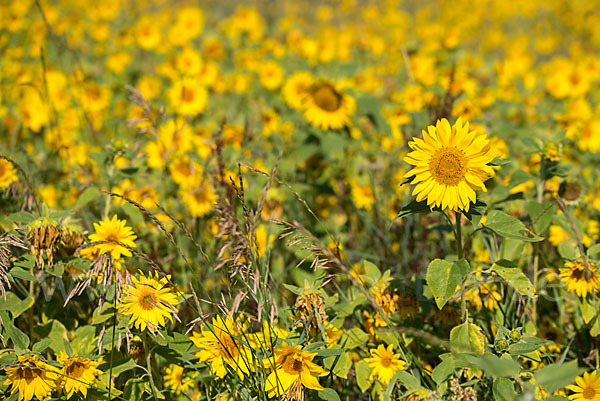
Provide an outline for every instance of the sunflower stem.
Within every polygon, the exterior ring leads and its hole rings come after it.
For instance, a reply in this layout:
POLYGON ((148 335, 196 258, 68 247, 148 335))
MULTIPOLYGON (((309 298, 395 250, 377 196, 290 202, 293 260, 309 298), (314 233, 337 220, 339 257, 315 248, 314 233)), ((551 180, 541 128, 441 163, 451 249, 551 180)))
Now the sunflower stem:
POLYGON ((462 218, 462 214, 457 212, 456 217, 456 232, 455 230, 456 236, 456 247, 457 255, 458 259, 462 259, 464 256, 463 252, 462 237, 462 226, 461 222, 462 218))
POLYGON ((147 371, 150 377, 150 385, 153 395, 154 401, 158 401, 157 391, 155 386, 154 379, 152 373, 152 362, 151 358, 152 354, 148 337, 148 335, 145 331, 143 337, 144 348, 146 355, 146 365, 147 371))

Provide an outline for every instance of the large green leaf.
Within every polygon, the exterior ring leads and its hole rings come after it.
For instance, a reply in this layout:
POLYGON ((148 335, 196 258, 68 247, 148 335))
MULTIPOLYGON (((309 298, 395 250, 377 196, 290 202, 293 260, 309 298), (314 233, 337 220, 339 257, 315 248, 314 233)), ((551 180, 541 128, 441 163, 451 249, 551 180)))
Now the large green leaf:
POLYGON ((536 294, 534 286, 521 270, 520 268, 514 267, 508 267, 512 264, 508 261, 500 260, 493 265, 493 271, 495 272, 507 282, 522 295, 532 297, 536 297, 536 294))
POLYGON ((573 360, 569 362, 561 364, 554 364, 542 367, 542 368, 536 371, 534 375, 536 384, 543 386, 547 393, 552 393, 554 391, 573 383, 576 377, 586 370, 577 366, 577 360, 573 360))
POLYGON ((434 259, 428 266, 426 277, 427 282, 434 296, 438 308, 442 309, 446 303, 456 292, 458 287, 470 270, 470 266, 465 259, 461 259, 455 262, 450 262, 440 259, 434 259))
POLYGON ((482 329, 474 324, 466 322, 452 329, 450 335, 450 341, 453 352, 473 352, 483 356, 485 347, 485 336, 482 329))
POLYGON ((503 237, 532 242, 542 241, 544 238, 536 235, 529 231, 521 221, 499 210, 493 210, 488 215, 485 223, 483 226, 499 235, 503 237))

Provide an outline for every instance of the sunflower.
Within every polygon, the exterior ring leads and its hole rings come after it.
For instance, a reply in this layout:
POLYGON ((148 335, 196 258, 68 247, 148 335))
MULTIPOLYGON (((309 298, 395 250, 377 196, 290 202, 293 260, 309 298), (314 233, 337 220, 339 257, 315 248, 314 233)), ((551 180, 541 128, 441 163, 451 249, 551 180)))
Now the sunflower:
POLYGON ((564 268, 560 268, 560 278, 567 287, 568 291, 576 292, 579 297, 586 297, 588 293, 596 293, 600 286, 600 278, 597 273, 595 263, 588 261, 587 270, 581 259, 573 262, 566 262, 564 268))
POLYGON ((11 395, 19 392, 18 401, 29 401, 35 396, 38 400, 42 400, 46 398, 50 392, 56 389, 56 382, 58 378, 58 369, 44 362, 36 355, 18 355, 18 364, 14 367, 5 369, 7 378, 3 385, 11 385, 11 395))
POLYGON ((404 177, 414 177, 410 183, 417 184, 412 192, 418 202, 427 199, 427 203, 431 208, 435 206, 456 211, 460 209, 468 211, 471 203, 476 201, 476 189, 487 191, 484 182, 495 174, 493 167, 489 165, 493 158, 490 152, 490 143, 485 134, 479 134, 475 131, 469 131, 469 123, 463 123, 460 117, 452 127, 446 119, 439 120, 435 126, 429 126, 427 131, 423 130, 423 139, 415 138, 408 145, 413 150, 403 160, 415 166, 404 177))
POLYGON ((110 253, 113 259, 117 260, 122 256, 132 256, 131 251, 126 246, 132 248, 136 248, 134 241, 137 237, 131 228, 126 225, 126 221, 117 219, 116 214, 109 220, 107 216, 99 223, 94 223, 95 233, 88 236, 90 241, 97 242, 108 241, 108 242, 96 245, 92 248, 99 254, 110 253), (118 244, 123 244, 124 246, 118 244))
POLYGON ((165 385, 170 388, 173 393, 179 394, 192 387, 194 383, 191 378, 184 378, 184 370, 182 366, 171 364, 166 369, 166 374, 164 375, 165 385))
POLYGON ((145 330, 147 328, 154 332, 157 328, 165 325, 165 317, 172 321, 172 316, 177 313, 176 306, 179 302, 175 294, 170 288, 166 288, 170 275, 159 279, 158 273, 150 274, 147 278, 140 271, 140 279, 132 277, 133 285, 129 285, 128 294, 124 299, 120 310, 123 315, 132 315, 129 324, 133 323, 137 329, 145 330))
POLYGON ((184 78, 174 82, 168 93, 171 106, 176 112, 184 116, 193 116, 205 110, 208 97, 208 91, 203 87, 199 81, 193 78, 184 78))
POLYGON ((247 329, 246 324, 228 315, 224 320, 221 316, 213 319, 211 327, 207 327, 202 329, 201 333, 194 333, 192 337, 192 342, 202 350, 195 355, 200 358, 200 362, 210 362, 212 372, 220 378, 226 377, 228 370, 225 366, 226 364, 241 377, 248 375, 253 364, 251 350, 239 340, 247 329))
POLYGON ((356 103, 353 97, 347 94, 342 92, 333 84, 326 81, 321 81, 312 85, 309 89, 303 103, 304 115, 308 122, 324 130, 334 129, 335 130, 340 129, 349 124, 356 107, 356 103))
POLYGON ((268 358, 263 362, 266 368, 273 370, 266 379, 265 391, 267 391, 269 398, 277 397, 283 400, 302 400, 303 396, 302 391, 304 387, 316 390, 321 390, 325 389, 318 382, 317 377, 327 375, 328 372, 312 361, 316 354, 308 351, 302 351, 300 345, 290 346, 285 344, 281 347, 275 348, 272 358, 268 358))
POLYGON ((406 363, 400 359, 400 355, 393 352, 393 345, 389 344, 387 348, 383 345, 379 345, 376 349, 370 349, 371 358, 367 358, 366 360, 372 370, 370 377, 372 380, 376 375, 382 383, 387 385, 395 375, 397 371, 404 370, 406 363))
POLYGON ((314 79, 311 74, 305 71, 298 71, 291 75, 285 82, 282 88, 282 94, 285 101, 289 106, 297 110, 301 110, 303 108, 304 102, 313 83, 314 79))
POLYGON ((589 400, 592 401, 600 401, 600 377, 597 377, 597 371, 589 372, 584 373, 583 377, 580 376, 576 378, 576 384, 567 386, 566 388, 574 392, 575 394, 568 395, 570 400, 579 401, 589 400))
POLYGON ((210 183, 204 182, 202 185, 186 191, 182 193, 182 199, 192 216, 201 217, 209 213, 211 209, 218 197, 210 183))
POLYGON ((14 182, 16 182, 18 179, 15 168, 13 166, 10 162, 4 159, 0 159, 0 189, 4 189, 14 182))
POLYGON ((103 373, 96 368, 100 363, 100 361, 94 361, 88 358, 72 357, 74 358, 67 358, 65 354, 61 354, 58 359, 63 365, 63 367, 60 372, 60 383, 65 392, 68 400, 77 392, 80 392, 84 398, 87 396, 87 390, 96 381, 96 377, 103 373))

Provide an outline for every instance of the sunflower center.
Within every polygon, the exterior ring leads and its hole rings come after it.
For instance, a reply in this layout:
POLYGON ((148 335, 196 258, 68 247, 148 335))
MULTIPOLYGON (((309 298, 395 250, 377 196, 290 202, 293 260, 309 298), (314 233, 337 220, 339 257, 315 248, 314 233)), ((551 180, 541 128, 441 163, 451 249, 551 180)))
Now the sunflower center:
POLYGON ((86 366, 82 363, 78 361, 76 361, 70 364, 66 370, 66 373, 68 377, 73 378, 78 378, 82 376, 86 370, 86 366))
POLYGON ((578 269, 573 269, 571 273, 571 278, 578 281, 585 279, 585 273, 583 269, 580 269, 576 268, 578 269))
POLYGON ((229 335, 225 334, 220 338, 222 345, 221 354, 226 358, 235 358, 239 355, 238 348, 239 347, 235 342, 235 340, 229 335))
POLYGON ((463 180, 467 170, 467 159, 463 151, 460 150, 455 147, 444 147, 435 152, 429 161, 429 169, 434 179, 440 184, 450 186, 456 186, 463 180))
POLYGON ((147 292, 140 297, 140 299, 139 303, 142 308, 143 309, 147 311, 155 308, 157 303, 157 299, 156 295, 152 292, 147 292))
POLYGON ((330 112, 334 112, 340 108, 342 101, 342 97, 340 93, 336 91, 334 87, 329 84, 322 84, 312 89, 311 95, 316 105, 323 110, 330 112))
POLYGON ((294 355, 289 355, 286 359, 283 365, 283 367, 285 372, 291 375, 297 375, 301 373, 302 369, 302 360, 298 358, 294 355))
POLYGON ((384 368, 388 368, 392 366, 392 358, 388 356, 385 356, 381 358, 381 364, 384 368))
POLYGON ((194 91, 189 88, 183 87, 181 91, 181 100, 188 103, 193 101, 195 96, 194 93, 194 91))
POLYGON ((582 394, 584 399, 588 399, 591 400, 595 399, 596 393, 595 389, 594 388, 590 386, 587 386, 583 388, 582 394))

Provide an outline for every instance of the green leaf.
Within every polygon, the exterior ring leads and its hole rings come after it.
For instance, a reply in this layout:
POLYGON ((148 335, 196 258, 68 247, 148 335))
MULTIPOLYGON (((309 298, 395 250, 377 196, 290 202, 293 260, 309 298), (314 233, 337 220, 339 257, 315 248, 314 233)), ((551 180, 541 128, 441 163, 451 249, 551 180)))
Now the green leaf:
MULTIPOLYGON (((349 371, 352 365, 352 360, 349 353, 345 352, 345 353, 341 354, 335 365, 333 369, 333 373, 337 376, 346 379, 349 371)), ((329 358, 332 359, 334 358, 329 358)))
POLYGON ((516 393, 514 389, 514 385, 512 381, 506 378, 499 378, 494 380, 493 387, 493 393, 496 401, 513 401, 516 397, 516 393))
POLYGON ((545 366, 535 372, 534 376, 536 384, 544 387, 547 393, 551 393, 554 391, 573 383, 576 377, 586 370, 577 366, 577 360, 573 360, 569 362, 561 364, 554 364, 545 366))
POLYGON ((536 235, 529 231, 521 221, 499 210, 493 210, 488 215, 485 223, 483 226, 499 235, 503 237, 532 242, 542 241, 544 238, 536 235))
POLYGON ((484 355, 485 345, 485 337, 481 328, 474 324, 466 322, 452 329, 450 335, 450 341, 453 352, 474 352, 480 355, 484 355))
POLYGON ((401 383, 408 389, 411 389, 420 386, 420 382, 418 378, 409 373, 405 371, 396 371, 396 376, 401 383))
POLYGON ((373 282, 377 282, 380 278, 381 277, 381 273, 379 269, 376 265, 371 262, 367 260, 364 260, 363 263, 367 277, 373 281, 373 282))
POLYGON ((534 298, 536 297, 536 294, 534 286, 521 270, 520 268, 515 268, 502 266, 502 264, 508 264, 501 260, 496 262, 492 267, 495 272, 512 286, 516 290, 522 295, 528 296, 534 298))
POLYGON ((318 394, 319 398, 325 401, 340 401, 340 400, 339 396, 335 390, 331 388, 325 388, 325 389, 318 391, 318 394))
POLYGON ((540 203, 532 200, 528 202, 527 207, 529 215, 533 225, 534 229, 537 234, 541 234, 545 232, 551 224, 553 216, 558 208, 557 204, 551 201, 540 203))
POLYGON ((147 380, 143 378, 132 378, 126 381, 122 397, 126 400, 131 401, 138 401, 141 399, 144 392, 144 387, 147 380))
POLYGON ((581 307, 580 307, 584 321, 587 324, 596 316, 597 310, 595 303, 591 303, 587 298, 583 298, 580 302, 581 302, 581 307))
POLYGON ((457 288, 467 275, 470 269, 468 262, 464 258, 453 263, 440 259, 434 259, 428 266, 426 277, 427 282, 434 296, 434 298, 439 309, 442 309, 446 302, 456 293, 457 288))
MULTIPOLYGON (((401 211, 398 214, 392 221, 392 223, 399 219, 403 218, 410 215, 418 213, 424 213, 428 212, 432 210, 427 204, 426 201, 417 202, 415 199, 406 205, 402 207, 401 211)), ((438 208, 434 208, 433 210, 441 210, 438 208)))
POLYGON ((32 275, 30 271, 18 266, 12 268, 9 272, 9 273, 12 277, 17 278, 28 281, 35 281, 35 277, 32 275))
POLYGON ((453 373, 455 368, 455 364, 454 359, 450 357, 444 360, 433 369, 432 373, 432 377, 435 383, 439 386, 449 376, 453 373))
POLYGON ((509 358, 500 358, 490 353, 484 354, 484 356, 477 358, 477 367, 485 371, 489 375, 493 377, 514 377, 520 374, 520 363, 509 358))
POLYGON ((33 351, 36 352, 40 353, 47 349, 52 341, 51 339, 47 338, 46 338, 34 344, 32 348, 33 351))
POLYGON ((508 349, 508 352, 513 355, 523 355, 528 354, 535 351, 539 349, 543 344, 536 343, 518 342, 520 343, 511 344, 508 349))
MULTIPOLYGON (((113 361, 113 369, 112 367, 113 376, 117 377, 120 373, 136 368, 138 365, 130 358, 124 358, 117 361, 113 361)), ((102 364, 98 366, 98 369, 105 372, 108 372, 110 368, 110 357, 107 358, 109 359, 102 364)))
POLYGON ((588 249, 587 252, 588 257, 593 258, 591 259, 596 259, 600 258, 600 244, 595 244, 588 249))
POLYGON ((345 332, 344 336, 341 341, 343 345, 345 340, 345 347, 348 349, 352 349, 360 346, 367 342, 369 338, 369 335, 359 328, 355 327, 345 332))
POLYGON ((34 297, 29 296, 23 300, 19 299, 18 296, 11 292, 6 292, 6 300, 4 297, 0 297, 0 310, 6 310, 10 311, 12 315, 15 319, 34 305, 34 297))
POLYGON ((17 351, 24 351, 28 349, 30 342, 29 337, 19 329, 11 323, 7 322, 3 322, 6 326, 6 332, 13 342, 14 346, 17 351))
POLYGON ((393 377, 392 378, 388 384, 384 396, 384 401, 388 401, 389 400, 395 386, 397 379, 398 381, 398 377, 397 375, 393 377))
POLYGON ((569 240, 561 242, 558 246, 558 251, 561 257, 568 260, 573 260, 578 258, 579 256, 579 251, 574 242, 570 240, 569 240))
POLYGON ((362 359, 355 364, 355 370, 357 383, 359 387, 362 392, 366 392, 371 384, 369 380, 370 370, 367 360, 362 359))
POLYGON ((74 205, 75 209, 81 208, 100 197, 102 192, 96 187, 88 187, 82 192, 77 200, 74 205))

